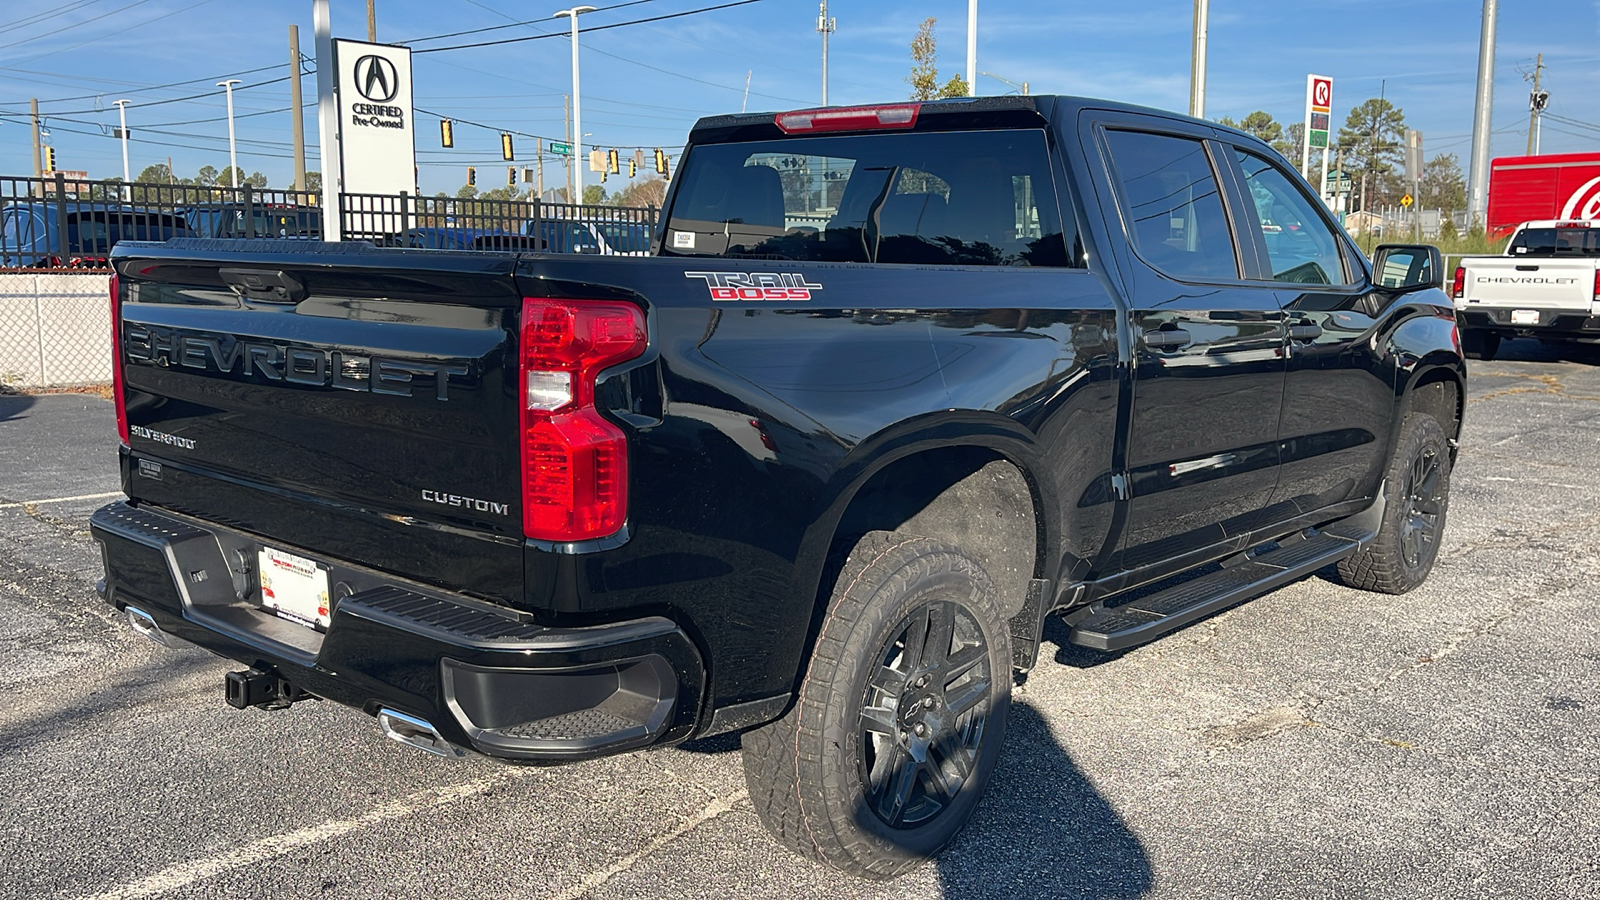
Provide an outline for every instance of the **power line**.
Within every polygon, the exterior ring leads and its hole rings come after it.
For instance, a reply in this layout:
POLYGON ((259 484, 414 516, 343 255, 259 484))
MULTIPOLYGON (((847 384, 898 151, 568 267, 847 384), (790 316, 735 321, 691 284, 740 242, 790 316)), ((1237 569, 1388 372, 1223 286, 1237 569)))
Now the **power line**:
MULTIPOLYGON (((38 100, 41 104, 100 98, 108 94, 117 93, 124 94, 139 93, 205 82, 214 82, 227 78, 283 68, 281 63, 212 77, 192 79, 164 84, 102 91, 92 94, 38 100)), ((6 71, 18 71, 33 74, 56 74, 36 72, 8 67, 0 67, 6 71)))
POLYGON ((67 14, 102 0, 77 0, 71 2, 0 25, 0 33, 7 32, 43 21, 53 16, 67 14))
MULTIPOLYGON (((622 27, 672 19, 718 10, 753 4, 764 0, 736 0, 732 2, 669 14, 628 21, 588 27, 583 30, 585 34, 622 27)), ((510 44, 550 38, 567 37, 566 33, 554 32, 537 34, 521 37, 413 50, 413 54, 420 54, 510 44)))
MULTIPOLYGON (((397 43, 408 45, 419 42, 436 40, 525 26, 548 23, 548 18, 524 21, 513 21, 507 24, 404 40, 397 43)), ((656 1, 654 0, 630 0, 632 1, 594 9, 590 12, 602 12, 656 1)), ((474 4, 509 19, 514 19, 514 17, 482 4, 474 4)))
POLYGON ((85 20, 66 25, 51 31, 8 44, 0 45, 0 50, 37 40, 50 37, 75 28, 101 20, 115 14, 151 1, 149 0, 136 0, 134 2, 122 7, 101 14, 85 20))

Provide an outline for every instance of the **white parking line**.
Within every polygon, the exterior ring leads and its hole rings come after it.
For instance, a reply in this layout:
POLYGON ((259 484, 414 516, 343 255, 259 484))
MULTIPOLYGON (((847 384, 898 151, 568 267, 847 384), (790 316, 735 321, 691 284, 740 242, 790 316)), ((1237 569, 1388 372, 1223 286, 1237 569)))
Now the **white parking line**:
POLYGON ((112 492, 53 498, 16 502, 0 503, 0 509, 17 508, 33 505, 88 500, 106 499, 124 496, 121 490, 112 492))
POLYGON ((174 865, 139 880, 94 894, 85 895, 75 900, 134 900, 178 891, 215 876, 292 853, 303 847, 325 841, 368 826, 404 817, 484 794, 513 780, 538 770, 515 768, 494 776, 420 792, 380 806, 356 818, 329 821, 285 834, 266 837, 224 853, 174 865))

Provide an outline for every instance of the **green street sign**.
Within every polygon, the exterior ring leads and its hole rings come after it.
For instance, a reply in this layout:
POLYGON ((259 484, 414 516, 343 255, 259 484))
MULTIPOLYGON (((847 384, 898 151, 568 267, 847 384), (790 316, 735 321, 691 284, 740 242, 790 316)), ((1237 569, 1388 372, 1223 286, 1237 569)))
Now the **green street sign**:
POLYGON ((550 149, 553 154, 568 156, 572 155, 572 148, 570 144, 557 142, 550 143, 550 149))

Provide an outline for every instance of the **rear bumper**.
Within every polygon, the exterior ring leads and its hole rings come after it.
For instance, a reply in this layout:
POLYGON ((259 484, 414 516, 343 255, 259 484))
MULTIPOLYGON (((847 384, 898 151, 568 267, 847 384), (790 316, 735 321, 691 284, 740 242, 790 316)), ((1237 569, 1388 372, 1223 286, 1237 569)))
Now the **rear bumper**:
POLYGON ((1537 310, 1539 318, 1537 324, 1517 324, 1512 322, 1513 308, 1475 308, 1457 308, 1458 322, 1464 327, 1478 330, 1493 331, 1509 337, 1524 336, 1538 336, 1587 340, 1600 340, 1600 318, 1584 312, 1564 310, 1537 310))
POLYGON ((385 709, 427 721, 448 741, 488 755, 525 760, 569 760, 609 754, 688 738, 696 723, 704 681, 703 662, 692 640, 669 618, 650 617, 591 627, 559 628, 538 625, 507 610, 290 547, 274 546, 313 558, 328 569, 333 605, 325 634, 262 611, 253 563, 262 544, 256 538, 215 524, 117 502, 94 513, 90 528, 105 560, 105 600, 118 608, 136 607, 167 633, 287 681, 297 689, 377 715, 385 709))

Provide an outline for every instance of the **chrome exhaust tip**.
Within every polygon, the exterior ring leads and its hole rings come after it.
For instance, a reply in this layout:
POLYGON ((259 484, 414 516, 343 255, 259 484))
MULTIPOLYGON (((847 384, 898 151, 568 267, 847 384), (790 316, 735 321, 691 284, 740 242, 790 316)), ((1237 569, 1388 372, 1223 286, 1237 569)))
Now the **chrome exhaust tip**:
POLYGON ((133 606, 127 606, 125 610, 128 621, 133 631, 164 647, 171 649, 177 647, 176 640, 168 635, 161 629, 152 616, 143 610, 133 606))
POLYGON ((466 750, 443 739, 432 725, 425 720, 389 709, 380 709, 378 716, 378 721, 384 732, 390 739, 434 755, 454 759, 461 759, 467 756, 466 750))

